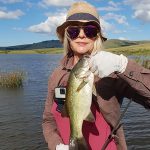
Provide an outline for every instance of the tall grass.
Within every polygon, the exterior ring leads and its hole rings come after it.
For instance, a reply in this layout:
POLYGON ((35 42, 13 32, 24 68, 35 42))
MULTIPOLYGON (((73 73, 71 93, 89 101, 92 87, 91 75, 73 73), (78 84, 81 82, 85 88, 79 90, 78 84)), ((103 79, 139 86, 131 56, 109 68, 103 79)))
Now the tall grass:
POLYGON ((23 86, 24 73, 23 72, 15 71, 17 72, 14 71, 12 72, 1 72, 0 75, 0 87, 5 88, 18 88, 23 86))
POLYGON ((135 58, 135 61, 141 65, 148 69, 150 69, 150 59, 147 59, 135 58))
POLYGON ((144 63, 142 64, 145 68, 150 69, 150 60, 146 60, 142 62, 144 63))

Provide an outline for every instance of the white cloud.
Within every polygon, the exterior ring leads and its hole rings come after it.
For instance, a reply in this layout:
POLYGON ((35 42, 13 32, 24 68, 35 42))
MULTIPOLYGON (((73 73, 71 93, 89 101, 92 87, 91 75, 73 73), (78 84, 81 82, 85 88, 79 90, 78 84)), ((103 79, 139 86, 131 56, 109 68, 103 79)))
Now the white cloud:
POLYGON ((69 6, 76 1, 74 0, 62 0, 64 1, 60 0, 43 0, 38 4, 43 7, 54 6, 69 6))
POLYGON ((10 4, 20 2, 24 1, 22 0, 0 0, 0 2, 6 4, 10 4))
POLYGON ((62 8, 60 9, 56 9, 56 11, 54 12, 47 12, 44 14, 48 17, 53 16, 59 16, 61 14, 65 16, 67 15, 68 10, 66 8, 62 8))
POLYGON ((26 4, 30 9, 34 4, 30 2, 26 2, 26 4))
POLYGON ((102 30, 103 31, 105 32, 110 31, 114 29, 114 26, 106 21, 104 19, 100 18, 100 22, 102 30))
POLYGON ((121 4, 116 2, 110 1, 107 3, 115 7, 118 7, 119 4, 121 4))
POLYGON ((122 40, 128 40, 128 39, 124 37, 120 37, 117 39, 122 40))
MULTIPOLYGON (((117 27, 113 24, 108 22, 102 18, 100 18, 101 28, 102 28, 102 32, 106 38, 107 37, 111 34, 109 33, 118 34, 122 34, 128 32, 125 30, 119 30, 115 28, 117 27)), ((127 38, 122 38, 122 40, 125 40, 127 38)))
POLYGON ((120 34, 128 32, 125 30, 120 30, 116 29, 116 30, 111 31, 116 34, 120 34))
POLYGON ((146 22, 150 22, 150 10, 148 11, 142 10, 139 10, 135 11, 135 12, 133 17, 143 21, 146 22))
POLYGON ((120 24, 129 25, 127 21, 127 18, 125 16, 112 13, 108 13, 104 16, 103 16, 105 20, 114 20, 118 23, 120 24))
POLYGON ((108 6, 106 7, 99 7, 98 10, 101 11, 117 11, 121 9, 119 6, 121 4, 116 2, 115 4, 113 1, 109 1, 108 4, 108 6))
POLYGON ((131 6, 134 11, 133 17, 138 19, 142 21, 143 22, 150 22, 150 0, 124 0, 124 4, 129 5, 131 6))
POLYGON ((56 28, 56 27, 65 21, 66 17, 66 13, 62 12, 58 13, 52 15, 48 17, 46 21, 42 22, 41 23, 36 25, 30 26, 27 30, 31 32, 41 33, 48 34, 53 34, 51 35, 55 34, 56 28))
POLYGON ((19 19, 20 15, 21 16, 25 14, 20 10, 19 9, 15 11, 4 11, 0 10, 0 19, 19 19))
MULTIPOLYGON (((30 26, 27 30, 31 32, 46 34, 50 34, 52 36, 56 35, 56 27, 63 23, 65 21, 66 17, 67 10, 65 9, 64 9, 60 11, 58 9, 58 12, 54 14, 52 12, 44 14, 49 17, 44 21, 38 24, 30 26)), ((105 35, 107 35, 108 32, 114 32, 112 31, 116 30, 114 25, 108 22, 101 17, 100 18, 100 22, 102 30, 102 33, 105 35)))
MULTIPOLYGON (((109 23, 104 20, 101 20, 102 32, 106 38, 107 37, 108 37, 110 33, 115 34, 123 34, 127 32, 126 30, 120 30, 116 29, 116 27, 112 24, 109 23)), ((124 37, 120 37, 117 39, 124 40, 128 40, 128 39, 124 37)))
POLYGON ((96 10, 101 11, 117 11, 121 9, 113 7, 111 6, 109 6, 107 7, 100 7, 96 10))
MULTIPOLYGON (((31 32, 46 34, 51 34, 51 36, 57 35, 56 34, 56 27, 63 23, 64 22, 66 18, 66 14, 67 10, 65 9, 64 8, 63 12, 58 12, 54 14, 50 13, 45 14, 50 16, 45 21, 40 23, 36 25, 30 26, 27 30, 31 32)), ((103 34, 105 35, 107 31, 108 32, 113 31, 115 27, 111 24, 104 20, 102 19, 104 18, 100 18, 100 21, 102 29, 103 34)))
POLYGON ((41 33, 48 33, 52 32, 52 29, 50 25, 49 26, 49 22, 47 19, 46 21, 36 25, 30 26, 28 29, 28 31, 32 32, 41 33))

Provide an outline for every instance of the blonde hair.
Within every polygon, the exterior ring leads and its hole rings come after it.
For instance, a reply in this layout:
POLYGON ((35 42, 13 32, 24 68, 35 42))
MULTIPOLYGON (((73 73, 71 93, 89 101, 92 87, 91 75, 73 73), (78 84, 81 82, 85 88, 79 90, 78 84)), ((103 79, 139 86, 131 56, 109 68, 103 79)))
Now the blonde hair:
MULTIPOLYGON (((70 53, 70 54, 73 53, 71 48, 70 45, 69 40, 71 40, 67 34, 67 32, 65 29, 64 38, 63 45, 64 51, 64 55, 66 55, 70 53)), ((97 37, 94 43, 94 47, 92 51, 93 52, 97 51, 101 51, 103 48, 103 43, 101 35, 100 37, 100 32, 97 36, 97 37)))

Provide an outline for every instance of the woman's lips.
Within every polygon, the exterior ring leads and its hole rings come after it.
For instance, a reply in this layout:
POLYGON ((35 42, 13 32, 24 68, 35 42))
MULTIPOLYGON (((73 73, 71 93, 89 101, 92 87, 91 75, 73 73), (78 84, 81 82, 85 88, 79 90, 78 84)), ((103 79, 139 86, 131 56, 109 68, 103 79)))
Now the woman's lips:
POLYGON ((78 42, 76 43, 80 46, 86 46, 88 44, 85 42, 78 42))

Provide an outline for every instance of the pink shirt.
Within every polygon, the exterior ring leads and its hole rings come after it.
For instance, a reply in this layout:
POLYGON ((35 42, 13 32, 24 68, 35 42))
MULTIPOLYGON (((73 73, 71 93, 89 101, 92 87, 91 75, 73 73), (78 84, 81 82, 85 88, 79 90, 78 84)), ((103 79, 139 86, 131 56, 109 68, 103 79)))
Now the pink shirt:
MULTIPOLYGON (((82 131, 89 148, 89 150, 100 150, 108 137, 110 133, 110 128, 109 126, 104 119, 102 115, 97 109, 97 108, 93 103, 91 109, 94 116, 95 116, 95 120, 94 124, 93 122, 84 121, 83 124, 82 131)), ((54 101, 51 111, 55 118, 57 126, 64 144, 69 144, 70 131, 70 127, 69 118, 65 117, 62 117, 60 113, 56 110, 57 105, 54 101)), ((117 150, 116 145, 113 139, 108 145, 106 149, 107 150, 117 150)))

